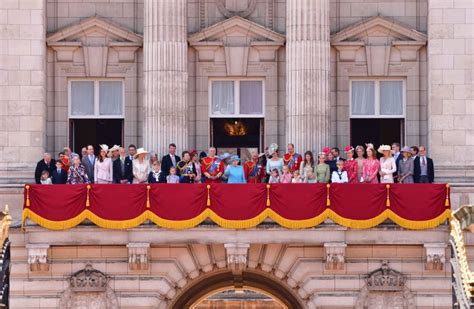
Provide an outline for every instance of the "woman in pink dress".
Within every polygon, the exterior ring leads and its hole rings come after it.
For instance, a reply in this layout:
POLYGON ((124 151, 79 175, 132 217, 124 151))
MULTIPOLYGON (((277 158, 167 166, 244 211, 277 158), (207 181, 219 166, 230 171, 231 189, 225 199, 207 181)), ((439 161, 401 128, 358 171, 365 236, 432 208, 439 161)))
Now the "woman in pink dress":
POLYGON ((357 161, 353 158, 354 153, 354 149, 352 146, 348 146, 345 148, 345 152, 347 159, 348 160, 344 161, 344 165, 343 170, 347 172, 349 183, 357 183, 361 180, 357 178, 358 170, 358 165, 357 161))
POLYGON ((373 146, 369 145, 367 148, 367 159, 364 161, 362 174, 363 182, 366 183, 379 183, 377 176, 379 172, 380 168, 380 163, 377 159, 375 150, 373 146))

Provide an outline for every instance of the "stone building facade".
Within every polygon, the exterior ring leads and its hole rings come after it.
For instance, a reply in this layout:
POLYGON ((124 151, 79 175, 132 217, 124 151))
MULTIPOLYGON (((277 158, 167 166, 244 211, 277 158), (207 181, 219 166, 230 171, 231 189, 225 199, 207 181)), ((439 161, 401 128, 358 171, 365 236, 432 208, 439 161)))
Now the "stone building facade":
MULTIPOLYGON (((194 148, 205 151, 212 143, 223 149, 261 148, 272 143, 295 143, 298 152, 371 141, 389 143, 397 140, 408 145, 426 145, 436 167, 437 180, 453 183, 453 207, 474 201, 473 178, 474 123, 473 68, 474 2, 467 0, 57 0, 0 0, 0 204, 10 203, 15 221, 21 218, 22 183, 31 182, 33 167, 45 151, 56 153, 68 145, 76 151, 90 138, 123 145, 133 143, 163 154, 171 141, 181 150, 194 148), (242 125, 254 137, 242 144, 225 144, 221 134, 229 123, 242 125), (110 129, 122 133, 112 136, 98 135, 110 129)), ((452 308, 451 272, 446 263, 449 256, 447 225, 428 231, 406 231, 389 224, 369 230, 351 230, 329 223, 313 229, 292 232, 271 224, 246 231, 224 230, 215 226, 203 226, 187 231, 170 231, 143 226, 125 231, 111 231, 83 225, 69 231, 53 232, 33 226, 11 230, 12 252, 11 308, 185 308, 210 295, 227 290, 249 289, 272 297, 285 308, 452 308), (396 283, 379 290, 370 283, 384 276, 396 283), (97 284, 78 288, 77 281, 93 278, 97 284)))

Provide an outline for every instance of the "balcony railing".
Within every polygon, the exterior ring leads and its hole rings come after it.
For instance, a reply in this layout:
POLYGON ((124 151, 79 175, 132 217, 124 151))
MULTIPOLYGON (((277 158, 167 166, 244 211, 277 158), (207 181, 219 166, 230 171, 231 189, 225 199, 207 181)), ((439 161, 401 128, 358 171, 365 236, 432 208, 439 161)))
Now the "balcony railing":
POLYGON ((148 220, 161 227, 173 229, 192 228, 209 219, 221 227, 233 229, 241 229, 254 227, 269 218, 281 226, 293 229, 314 227, 329 219, 343 226, 354 228, 370 228, 378 225, 388 219, 406 229, 432 229, 450 218, 450 187, 444 184, 327 184, 277 184, 273 185, 259 184, 234 185, 224 184, 199 184, 195 185, 181 184, 156 184, 149 185, 25 185, 24 198, 23 223, 28 219, 46 228, 58 230, 71 228, 87 220, 103 228, 122 229, 135 227, 148 220))

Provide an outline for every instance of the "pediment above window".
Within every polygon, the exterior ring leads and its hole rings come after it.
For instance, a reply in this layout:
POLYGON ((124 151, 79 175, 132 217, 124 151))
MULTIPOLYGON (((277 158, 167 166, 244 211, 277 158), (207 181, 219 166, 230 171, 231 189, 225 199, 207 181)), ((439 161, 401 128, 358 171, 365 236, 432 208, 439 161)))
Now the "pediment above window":
POLYGON ((188 37, 188 42, 198 53, 198 58, 200 62, 214 62, 225 61, 226 68, 228 76, 246 76, 248 63, 254 63, 271 62, 276 61, 277 50, 285 44, 285 36, 239 16, 234 16, 193 34, 188 37))
POLYGON ((72 63, 76 66, 83 64, 85 67, 85 74, 89 77, 104 77, 107 73, 107 65, 112 65, 122 63, 133 63, 136 59, 136 51, 143 45, 143 37, 117 24, 99 16, 94 16, 89 18, 84 19, 77 23, 70 25, 51 34, 46 39, 47 45, 56 51, 56 60, 59 62, 67 62, 72 63))
POLYGON ((420 32, 406 25, 390 19, 380 16, 375 16, 357 23, 344 29, 339 32, 332 35, 331 40, 331 45, 339 51, 339 61, 346 62, 366 62, 368 67, 368 76, 377 76, 388 75, 389 67, 389 63, 400 63, 406 61, 418 61, 418 50, 422 47, 426 45, 427 39, 426 34, 420 32))

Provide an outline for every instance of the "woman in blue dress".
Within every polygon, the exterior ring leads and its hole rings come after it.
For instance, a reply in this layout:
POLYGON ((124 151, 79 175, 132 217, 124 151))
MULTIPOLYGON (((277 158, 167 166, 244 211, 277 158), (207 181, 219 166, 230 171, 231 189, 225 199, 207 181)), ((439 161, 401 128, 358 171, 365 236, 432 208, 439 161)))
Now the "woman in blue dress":
POLYGON ((243 166, 239 165, 240 159, 238 155, 233 155, 231 158, 231 164, 227 166, 227 167, 224 174, 226 175, 228 179, 227 183, 230 184, 241 184, 246 183, 246 181, 243 166))

